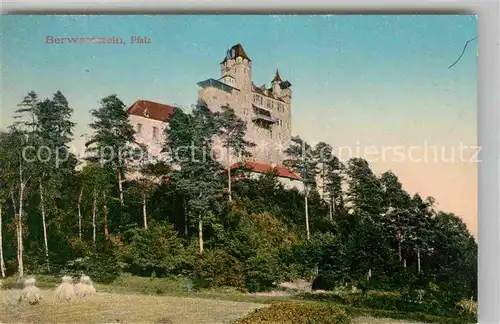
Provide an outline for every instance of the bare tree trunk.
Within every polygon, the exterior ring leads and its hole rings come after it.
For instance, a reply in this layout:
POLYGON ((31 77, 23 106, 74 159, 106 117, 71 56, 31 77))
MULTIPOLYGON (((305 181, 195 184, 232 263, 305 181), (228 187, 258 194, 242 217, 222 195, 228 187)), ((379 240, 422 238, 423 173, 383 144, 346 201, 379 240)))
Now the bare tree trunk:
POLYGON ((40 207, 42 215, 43 236, 44 238, 45 257, 47 269, 50 273, 49 255, 48 244, 47 232, 46 223, 46 218, 44 204, 44 199, 42 181, 40 178, 39 188, 40 198, 40 207))
POLYGON ((329 214, 330 220, 333 224, 333 215, 334 205, 333 201, 334 200, 330 201, 329 208, 329 214))
POLYGON ((94 188, 93 199, 93 216, 92 220, 93 232, 93 241, 95 245, 96 239, 96 222, 97 204, 97 196, 96 191, 94 188))
POLYGON ((404 268, 406 268, 406 258, 405 260, 404 258, 403 263, 404 268))
POLYGON ((204 250, 203 245, 204 244, 203 239, 203 227, 201 215, 200 213, 199 218, 198 226, 199 242, 199 249, 200 255, 202 255, 204 250))
POLYGON ((1 203, 0 206, 0 262, 1 276, 5 278, 5 266, 3 254, 3 238, 2 234, 3 230, 2 215, 3 209, 2 211, 3 203, 1 203))
POLYGON ((81 208, 81 204, 83 193, 83 186, 82 186, 78 199, 78 226, 79 238, 81 241, 82 237, 82 221, 81 208))
POLYGON ((322 186, 321 191, 322 189, 321 198, 324 199, 325 199, 325 169, 323 161, 322 163, 321 176, 322 182, 321 180, 322 186))
POLYGON ((421 270, 421 262, 420 253, 420 249, 417 249, 417 262, 418 274, 420 274, 421 270))
POLYGON ((184 231, 185 237, 188 237, 188 221, 187 206, 186 201, 184 196, 183 198, 184 216, 184 231))
POLYGON ((19 265, 20 253, 20 237, 19 226, 18 217, 19 219, 18 211, 16 207, 16 202, 13 191, 11 189, 10 193, 11 195, 12 205, 14 212, 16 223, 16 228, 17 248, 17 259, 19 265))
POLYGON ((401 263, 402 257, 401 246, 401 242, 398 241, 398 252, 399 260, 401 263))
POLYGON ((121 172, 120 170, 117 171, 118 175, 118 180, 119 192, 120 202, 122 206, 124 205, 124 201, 123 186, 123 182, 121 172))
POLYGON ((108 230, 108 210, 106 198, 106 194, 104 192, 103 194, 103 204, 104 228, 104 234, 105 238, 108 238, 109 235, 108 230))
POLYGON ((308 190, 306 187, 305 192, 305 209, 306 227, 306 235, 308 242, 310 239, 310 235, 309 222, 308 205, 308 190))
POLYGON ((146 194, 144 193, 142 193, 142 197, 143 211, 143 225, 145 230, 149 229, 148 228, 147 219, 147 215, 146 198, 146 194))
POLYGON ((228 198, 231 203, 232 200, 232 194, 231 181, 231 177, 230 152, 228 147, 227 152, 227 165, 228 183, 228 198))
POLYGON ((19 192, 19 196, 18 219, 18 272, 20 277, 24 276, 23 252, 23 236, 22 238, 23 232, 22 226, 23 206, 23 201, 25 186, 23 179, 23 173, 22 166, 20 163, 19 173, 20 185, 19 192))

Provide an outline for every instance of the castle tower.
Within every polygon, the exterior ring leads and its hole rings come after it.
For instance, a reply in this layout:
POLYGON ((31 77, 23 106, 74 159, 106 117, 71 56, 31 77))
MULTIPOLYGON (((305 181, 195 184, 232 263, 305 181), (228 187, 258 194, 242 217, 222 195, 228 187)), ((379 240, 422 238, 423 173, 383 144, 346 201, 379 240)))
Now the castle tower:
POLYGON ((281 97, 281 89, 280 85, 281 81, 282 81, 280 76, 278 70, 276 70, 276 73, 274 78, 271 83, 272 87, 272 91, 277 97, 281 97))
POLYGON ((233 86, 244 93, 251 93, 251 60, 245 52, 241 44, 236 44, 227 51, 226 56, 220 64, 221 68, 221 80, 225 83, 233 86))

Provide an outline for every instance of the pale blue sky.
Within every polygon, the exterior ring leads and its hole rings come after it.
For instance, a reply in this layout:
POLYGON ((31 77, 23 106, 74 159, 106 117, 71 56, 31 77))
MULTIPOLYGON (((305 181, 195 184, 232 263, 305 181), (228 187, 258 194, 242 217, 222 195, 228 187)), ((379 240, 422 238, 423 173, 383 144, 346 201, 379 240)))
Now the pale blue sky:
MULTIPOLYGON (((375 15, 325 16, 183 16, 2 16, 2 113, 1 130, 10 124, 13 111, 28 91, 35 90, 43 99, 59 89, 65 94, 74 110, 77 136, 88 131, 89 109, 96 108, 101 97, 115 93, 128 105, 140 98, 171 104, 190 105, 197 100, 197 82, 207 78, 220 76, 219 62, 224 58, 226 49, 239 42, 253 61, 253 79, 258 85, 270 82, 277 67, 283 79, 291 81, 293 90, 292 115, 292 130, 312 143, 322 140, 334 145, 420 145, 425 140, 433 144, 455 146, 460 142, 474 145, 477 141, 477 41, 471 42, 460 62, 451 69, 447 68, 460 54, 466 41, 478 35, 476 16, 458 15, 385 16, 375 15), (148 36, 152 44, 134 45, 71 44, 45 45, 45 36, 66 37, 123 37, 128 43, 131 36, 148 36)), ((406 163, 373 162, 376 171, 394 170, 410 191, 435 196, 444 209, 458 213, 465 218, 475 233, 477 212, 477 177, 475 165, 406 163), (452 181, 455 189, 448 190, 452 181)))

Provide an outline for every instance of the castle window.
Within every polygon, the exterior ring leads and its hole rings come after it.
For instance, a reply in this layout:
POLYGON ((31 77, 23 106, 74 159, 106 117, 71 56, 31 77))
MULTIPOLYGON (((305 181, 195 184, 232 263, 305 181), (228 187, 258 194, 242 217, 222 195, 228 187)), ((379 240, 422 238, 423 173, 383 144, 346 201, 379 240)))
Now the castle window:
POLYGON ((142 124, 138 123, 137 126, 137 134, 139 134, 140 135, 142 131, 142 124))
POLYGON ((152 136, 153 140, 154 140, 158 139, 158 129, 157 127, 153 127, 153 131, 152 136))
POLYGON ((267 102, 267 107, 268 109, 272 109, 272 104, 273 104, 272 100, 268 99, 267 102))
POLYGON ((253 100, 254 98, 254 103, 256 103, 258 105, 262 106, 263 104, 263 100, 261 96, 257 94, 254 94, 253 100))

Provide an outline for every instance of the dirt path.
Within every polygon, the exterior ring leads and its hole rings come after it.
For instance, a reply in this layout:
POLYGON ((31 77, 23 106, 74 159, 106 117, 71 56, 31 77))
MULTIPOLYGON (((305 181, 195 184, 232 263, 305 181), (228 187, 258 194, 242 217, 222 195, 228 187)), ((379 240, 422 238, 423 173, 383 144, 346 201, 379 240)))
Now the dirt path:
POLYGON ((119 323, 177 323, 182 324, 197 323, 226 323, 242 317, 257 308, 265 307, 267 305, 252 303, 196 298, 161 296, 114 294, 100 293, 87 301, 65 302, 56 302, 53 298, 53 291, 43 291, 43 300, 37 305, 19 305, 15 303, 17 291, 0 291, 0 323, 119 323))

